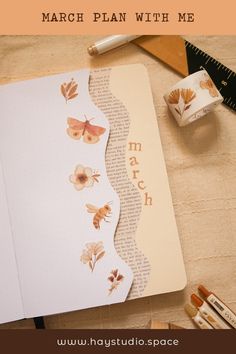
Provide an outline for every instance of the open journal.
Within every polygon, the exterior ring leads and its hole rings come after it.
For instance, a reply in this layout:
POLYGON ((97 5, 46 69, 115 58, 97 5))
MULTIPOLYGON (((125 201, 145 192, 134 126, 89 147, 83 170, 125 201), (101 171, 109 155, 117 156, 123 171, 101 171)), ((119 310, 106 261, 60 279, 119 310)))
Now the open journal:
POLYGON ((137 64, 124 66, 91 70, 87 69, 0 86, 1 115, 0 120, 0 323, 19 319, 82 309, 115 303, 146 296, 179 290, 185 286, 186 278, 159 134, 148 76, 144 66, 137 64))

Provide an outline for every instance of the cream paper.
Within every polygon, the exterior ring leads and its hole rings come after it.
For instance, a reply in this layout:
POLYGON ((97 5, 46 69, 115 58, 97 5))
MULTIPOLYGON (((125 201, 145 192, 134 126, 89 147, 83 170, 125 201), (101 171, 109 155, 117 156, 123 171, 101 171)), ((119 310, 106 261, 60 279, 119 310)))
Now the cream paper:
POLYGON ((106 160, 108 176, 115 190, 124 195, 121 199, 121 218, 116 232, 115 241, 116 249, 121 256, 132 268, 134 275, 134 283, 129 294, 129 299, 178 290, 182 289, 186 283, 186 278, 181 249, 176 226, 166 170, 159 133, 147 71, 143 65, 137 64, 103 69, 106 79, 99 69, 91 72, 92 97, 94 101, 103 111, 108 118, 111 126, 111 141, 108 145, 106 160), (122 161, 120 155, 124 155, 127 174, 136 191, 132 191, 126 181, 126 175, 122 174, 120 168, 121 163, 114 167, 116 156, 122 161), (126 145, 124 153, 120 147, 120 141, 122 141, 122 132, 126 129, 127 133, 126 145), (120 122, 121 112, 125 117, 124 108, 129 119, 125 129, 121 129, 122 123, 120 122), (109 144, 113 144, 113 151, 117 150, 115 158, 109 151, 109 144), (102 90, 94 90, 94 86, 102 83, 102 90), (115 100, 121 102, 114 108, 111 103, 115 100), (107 86, 112 94, 109 100, 104 98, 108 97, 107 86), (138 190, 141 200, 141 214, 140 211, 140 199, 135 196, 138 190), (131 200, 135 200, 133 207, 129 209, 129 204, 133 204, 131 200))

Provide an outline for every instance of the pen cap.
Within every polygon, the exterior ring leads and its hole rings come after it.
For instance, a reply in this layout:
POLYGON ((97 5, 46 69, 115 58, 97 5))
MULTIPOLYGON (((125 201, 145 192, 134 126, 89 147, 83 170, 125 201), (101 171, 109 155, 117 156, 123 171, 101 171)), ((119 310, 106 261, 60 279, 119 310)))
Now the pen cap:
POLYGON ((187 313, 198 326, 202 329, 213 329, 213 327, 203 318, 199 312, 199 310, 189 304, 186 304, 184 308, 187 313))
POLYGON ((192 294, 191 297, 192 303, 199 308, 200 307, 203 305, 203 301, 195 294, 192 294))
POLYGON ((199 285, 198 288, 199 291, 202 296, 206 298, 211 295, 211 291, 210 293, 203 285, 199 285))
POLYGON ((186 304, 184 307, 184 308, 187 313, 191 318, 195 317, 198 313, 198 310, 194 307, 189 304, 186 304))

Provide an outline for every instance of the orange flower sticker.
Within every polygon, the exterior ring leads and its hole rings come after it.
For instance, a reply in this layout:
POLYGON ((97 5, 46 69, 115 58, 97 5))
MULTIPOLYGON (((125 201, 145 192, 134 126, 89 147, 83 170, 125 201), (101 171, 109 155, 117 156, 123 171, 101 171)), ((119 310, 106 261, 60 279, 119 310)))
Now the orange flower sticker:
POLYGON ((82 251, 82 256, 81 254, 80 261, 84 264, 88 264, 88 265, 92 272, 93 272, 96 264, 98 260, 100 260, 105 254, 103 243, 101 240, 100 242, 96 243, 94 242, 85 244, 86 248, 82 251))
POLYGON ((196 93, 192 90, 189 88, 187 89, 181 89, 181 97, 182 97, 185 104, 189 104, 196 96, 196 93))
POLYGON ((207 89, 209 93, 212 97, 217 97, 219 96, 218 93, 217 89, 215 85, 211 79, 210 78, 204 81, 200 81, 200 87, 203 89, 207 89))
POLYGON ((191 106, 190 102, 194 100, 196 98, 196 94, 195 91, 190 88, 184 89, 186 88, 181 88, 183 89, 178 89, 174 90, 169 94, 168 99, 168 103, 175 105, 175 111, 182 117, 185 111, 189 109, 191 106))
POLYGON ((169 94, 168 101, 171 104, 177 104, 179 103, 180 93, 180 89, 177 89, 173 91, 169 94))
POLYGON ((70 176, 70 182, 73 183, 76 190, 79 191, 85 188, 86 187, 92 187, 94 184, 94 182, 99 182, 98 177, 100 177, 100 174, 94 173, 93 174, 93 170, 89 167, 85 167, 81 165, 77 165, 74 171, 74 174, 70 176))

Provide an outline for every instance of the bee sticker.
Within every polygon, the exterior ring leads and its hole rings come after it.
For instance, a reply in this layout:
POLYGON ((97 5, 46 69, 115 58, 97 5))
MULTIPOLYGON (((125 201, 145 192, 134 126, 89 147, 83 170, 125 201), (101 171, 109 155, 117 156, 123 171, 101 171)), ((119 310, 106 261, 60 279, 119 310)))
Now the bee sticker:
POLYGON ((106 219, 109 218, 111 215, 111 208, 109 204, 111 204, 110 202, 106 204, 103 207, 99 208, 91 204, 86 204, 87 209, 88 213, 93 213, 95 214, 93 218, 93 224, 95 228, 95 229, 99 230, 101 221, 103 220, 106 222, 110 222, 106 219))
POLYGON ((74 118, 69 117, 67 120, 68 126, 67 130, 67 134, 72 138, 76 140, 79 140, 82 136, 84 142, 90 144, 94 144, 98 142, 100 138, 100 136, 107 130, 103 127, 98 126, 90 124, 91 118, 90 120, 80 121, 74 118))

